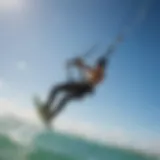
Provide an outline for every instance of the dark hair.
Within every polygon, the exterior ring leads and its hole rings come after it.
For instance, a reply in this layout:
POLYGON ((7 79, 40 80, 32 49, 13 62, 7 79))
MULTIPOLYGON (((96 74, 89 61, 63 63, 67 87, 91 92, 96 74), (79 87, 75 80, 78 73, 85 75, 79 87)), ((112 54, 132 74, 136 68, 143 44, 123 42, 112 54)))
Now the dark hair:
POLYGON ((99 58, 97 62, 97 66, 98 65, 102 67, 105 68, 108 62, 108 60, 106 58, 102 57, 103 58, 99 58))

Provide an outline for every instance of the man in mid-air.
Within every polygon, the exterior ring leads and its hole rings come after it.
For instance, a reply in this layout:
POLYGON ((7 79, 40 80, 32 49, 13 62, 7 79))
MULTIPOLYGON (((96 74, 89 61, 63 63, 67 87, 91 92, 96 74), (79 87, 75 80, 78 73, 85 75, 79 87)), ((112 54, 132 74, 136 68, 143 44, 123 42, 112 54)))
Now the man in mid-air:
POLYGON ((72 100, 80 99, 90 94, 94 93, 95 90, 98 85, 104 80, 105 74, 105 69, 108 68, 109 58, 110 60, 110 55, 115 51, 116 47, 119 43, 123 41, 123 34, 119 34, 116 38, 114 42, 110 45, 108 49, 103 56, 104 57, 99 58, 93 67, 89 66, 85 63, 83 59, 79 58, 74 59, 72 62, 68 63, 67 62, 67 66, 74 66, 78 68, 81 74, 80 75, 81 77, 79 81, 73 80, 75 81, 69 81, 65 83, 59 84, 54 87, 49 94, 47 101, 43 104, 39 101, 40 102, 37 101, 38 106, 42 106, 40 110, 41 114, 47 123, 49 122, 59 114, 65 107, 68 102, 72 100), (61 99, 59 103, 55 105, 55 100, 59 93, 65 93, 63 98, 61 99))
POLYGON ((54 118, 64 109, 68 101, 79 99, 89 94, 92 94, 97 86, 99 84, 103 81, 105 73, 105 68, 107 64, 108 66, 108 59, 106 58, 102 58, 98 59, 94 67, 91 67, 84 63, 84 62, 81 58, 77 58, 67 65, 72 65, 78 68, 81 74, 81 80, 77 81, 70 81, 65 83, 59 84, 54 87, 49 94, 48 98, 45 104, 43 104, 42 111, 44 115, 43 116, 49 121, 53 118, 54 118), (64 93, 64 97, 60 100, 59 104, 55 106, 54 102, 59 93, 64 93))

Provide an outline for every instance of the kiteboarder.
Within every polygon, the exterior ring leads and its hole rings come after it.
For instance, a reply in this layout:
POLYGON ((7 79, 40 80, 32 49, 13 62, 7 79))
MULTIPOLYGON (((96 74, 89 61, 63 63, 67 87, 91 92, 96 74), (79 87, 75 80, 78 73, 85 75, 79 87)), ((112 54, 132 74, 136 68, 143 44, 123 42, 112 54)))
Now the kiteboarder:
POLYGON ((82 56, 79 58, 75 58, 74 60, 67 62, 67 68, 73 67, 74 66, 79 70, 81 74, 80 75, 81 78, 78 80, 70 80, 67 82, 60 84, 57 85, 52 88, 47 98, 47 99, 46 103, 42 103, 38 100, 36 98, 36 106, 41 106, 39 110, 41 115, 43 118, 43 120, 47 121, 47 123, 58 115, 65 107, 67 103, 73 100, 80 99, 85 97, 94 93, 96 88, 99 84, 101 84, 105 77, 105 71, 108 67, 109 62, 111 54, 115 51, 117 44, 123 40, 123 38, 120 34, 115 40, 109 47, 105 53, 96 61, 95 65, 91 67, 85 63, 84 59, 87 57, 91 56, 93 53, 93 48, 88 52, 87 52, 82 56), (61 93, 65 93, 62 99, 60 100, 58 104, 55 104, 56 97, 61 93), (85 58, 81 58, 84 57, 86 57, 85 58))
POLYGON ((81 80, 77 81, 70 81, 65 83, 59 84, 54 87, 53 88, 49 94, 48 98, 44 106, 43 107, 43 111, 46 116, 47 119, 51 119, 57 116, 65 107, 67 103, 68 102, 75 99, 79 99, 85 97, 86 95, 94 93, 94 91, 97 85, 101 83, 103 81, 105 74, 105 69, 108 64, 108 59, 105 57, 103 57, 98 59, 95 66, 93 67, 87 65, 81 58, 77 58, 71 62, 70 62, 66 65, 70 65, 75 66, 80 70, 81 74, 81 80), (64 97, 60 101, 55 107, 53 103, 54 103, 55 100, 59 93, 65 93, 64 97), (53 109, 52 110, 52 106, 54 106, 53 109))

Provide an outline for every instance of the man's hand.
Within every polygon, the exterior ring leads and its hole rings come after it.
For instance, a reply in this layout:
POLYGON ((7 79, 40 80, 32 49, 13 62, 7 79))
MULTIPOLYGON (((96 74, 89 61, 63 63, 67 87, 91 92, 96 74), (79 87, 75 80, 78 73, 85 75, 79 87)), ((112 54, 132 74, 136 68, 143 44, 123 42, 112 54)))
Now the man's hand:
POLYGON ((75 58, 75 59, 68 61, 67 60, 66 66, 67 68, 73 65, 80 67, 83 67, 84 65, 84 63, 82 59, 80 58, 75 58))
POLYGON ((73 63, 78 66, 81 67, 85 64, 84 63, 82 59, 80 58, 76 58, 73 63))

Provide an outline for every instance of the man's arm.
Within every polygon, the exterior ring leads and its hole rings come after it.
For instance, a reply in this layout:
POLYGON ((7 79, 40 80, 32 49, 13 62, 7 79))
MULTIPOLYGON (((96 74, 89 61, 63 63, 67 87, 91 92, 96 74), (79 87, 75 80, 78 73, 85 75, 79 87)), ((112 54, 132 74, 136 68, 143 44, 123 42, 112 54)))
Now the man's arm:
POLYGON ((93 71, 93 67, 92 69, 89 65, 83 63, 83 64, 79 66, 79 65, 76 66, 80 69, 84 69, 82 70, 89 72, 93 71))
POLYGON ((79 72, 80 72, 80 76, 84 79, 86 75, 87 71, 88 73, 92 73, 94 69, 88 65, 84 63, 84 61, 82 59, 78 58, 76 59, 72 62, 72 66, 73 65, 78 68, 79 72))
POLYGON ((74 65, 80 69, 82 69, 86 71, 92 71, 93 70, 89 65, 85 64, 83 60, 78 58, 78 59, 75 60, 74 65))

